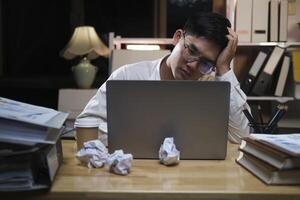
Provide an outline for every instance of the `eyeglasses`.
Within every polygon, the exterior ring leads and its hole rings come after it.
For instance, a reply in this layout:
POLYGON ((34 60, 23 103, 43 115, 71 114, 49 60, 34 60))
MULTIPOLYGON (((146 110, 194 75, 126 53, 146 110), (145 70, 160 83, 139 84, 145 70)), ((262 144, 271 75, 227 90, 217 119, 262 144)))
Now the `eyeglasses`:
POLYGON ((186 44, 185 38, 185 34, 183 34, 183 44, 184 48, 183 55, 187 62, 193 62, 197 61, 198 63, 199 72, 206 75, 212 72, 214 68, 214 64, 210 61, 204 58, 195 50, 191 47, 191 45, 186 44))

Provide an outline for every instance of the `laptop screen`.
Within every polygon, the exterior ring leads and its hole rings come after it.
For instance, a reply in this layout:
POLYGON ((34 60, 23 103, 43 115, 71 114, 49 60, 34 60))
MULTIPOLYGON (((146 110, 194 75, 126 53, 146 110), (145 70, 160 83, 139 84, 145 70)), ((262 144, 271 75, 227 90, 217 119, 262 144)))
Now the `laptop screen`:
POLYGON ((230 82, 202 81, 136 81, 112 80, 107 82, 107 108, 108 130, 108 147, 110 152, 122 148, 125 152, 133 154, 134 158, 158 158, 158 154, 159 148, 165 137, 173 137, 182 159, 224 159, 226 155, 230 91, 230 82))

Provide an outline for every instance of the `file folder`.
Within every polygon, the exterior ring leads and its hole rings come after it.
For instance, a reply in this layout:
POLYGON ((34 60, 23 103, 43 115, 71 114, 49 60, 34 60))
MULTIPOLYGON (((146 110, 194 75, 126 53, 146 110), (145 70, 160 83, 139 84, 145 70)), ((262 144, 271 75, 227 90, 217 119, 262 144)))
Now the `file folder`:
POLYGON ((237 33, 239 38, 239 42, 251 42, 251 36, 252 18, 252 0, 241 0, 243 1, 238 1, 236 7, 237 5, 236 12, 236 33, 237 33))
POLYGON ((250 69, 248 74, 243 83, 241 87, 244 92, 248 95, 249 95, 258 77, 259 72, 262 70, 266 62, 269 55, 269 51, 263 51, 263 50, 259 52, 255 60, 250 69))
POLYGON ((268 40, 268 22, 269 0, 253 0, 252 15, 252 42, 267 42, 268 40))
POLYGON ((5 98, 0 97, 0 141, 5 142, 9 142, 17 144, 23 144, 32 146, 38 143, 55 144, 61 134, 62 126, 66 119, 69 113, 60 112, 52 109, 47 108, 24 103, 5 98))
POLYGON ((18 145, 10 143, 0 142, 0 187, 0 192, 19 191, 24 191, 44 189, 48 189, 52 184, 60 166, 63 158, 62 151, 61 141, 57 140, 56 144, 39 144, 34 146, 18 145))
POLYGON ((277 42, 279 39, 279 8, 279 4, 278 0, 271 0, 270 3, 270 8, 269 6, 270 14, 270 22, 269 27, 270 25, 269 40, 271 42, 277 42))
POLYGON ((287 40, 288 28, 288 0, 281 0, 280 3, 280 11, 279 28, 279 41, 284 42, 288 41, 287 40))
POLYGON ((272 79, 273 74, 285 50, 285 49, 275 46, 273 50, 263 70, 260 74, 253 88, 252 93, 256 95, 266 95, 267 92, 271 85, 272 79))

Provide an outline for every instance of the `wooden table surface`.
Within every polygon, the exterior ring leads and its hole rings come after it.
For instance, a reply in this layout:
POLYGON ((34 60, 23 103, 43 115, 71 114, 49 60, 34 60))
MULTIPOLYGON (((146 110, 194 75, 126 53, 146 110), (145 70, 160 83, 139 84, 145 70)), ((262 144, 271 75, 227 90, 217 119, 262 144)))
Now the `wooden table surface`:
POLYGON ((238 153, 237 149, 239 145, 228 144, 228 152, 226 160, 199 160, 195 161, 189 160, 181 160, 179 165, 171 167, 167 167, 161 164, 156 160, 134 160, 131 173, 126 176, 115 175, 109 172, 107 167, 95 169, 90 169, 81 165, 74 156, 75 152, 75 145, 74 141, 68 140, 63 142, 64 162, 60 169, 53 185, 51 189, 48 193, 38 197, 38 199, 44 198, 47 199, 290 199, 300 199, 300 186, 268 186, 255 177, 239 165, 235 163, 238 153))

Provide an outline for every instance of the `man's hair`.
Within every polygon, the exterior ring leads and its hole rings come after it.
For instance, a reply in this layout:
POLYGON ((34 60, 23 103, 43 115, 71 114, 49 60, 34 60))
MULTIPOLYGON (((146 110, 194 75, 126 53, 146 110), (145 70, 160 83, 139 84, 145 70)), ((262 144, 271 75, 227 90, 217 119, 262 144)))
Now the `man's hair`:
POLYGON ((231 24, 229 20, 221 15, 216 13, 208 12, 201 12, 193 15, 187 20, 185 24, 183 29, 185 33, 186 34, 191 35, 197 37, 205 37, 205 38, 221 47, 223 49, 225 48, 228 42, 226 35, 230 34, 229 33, 227 29, 227 27, 231 27, 231 24))

